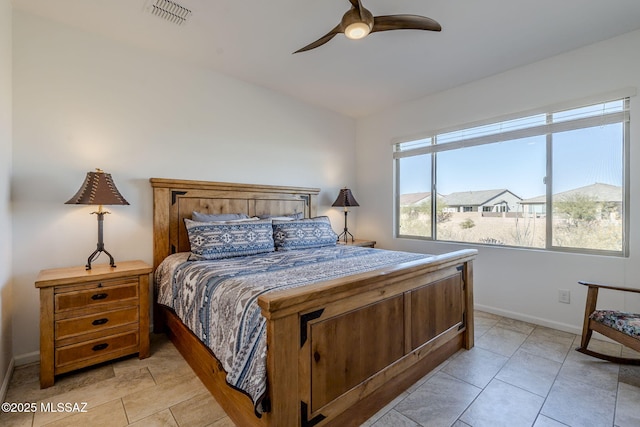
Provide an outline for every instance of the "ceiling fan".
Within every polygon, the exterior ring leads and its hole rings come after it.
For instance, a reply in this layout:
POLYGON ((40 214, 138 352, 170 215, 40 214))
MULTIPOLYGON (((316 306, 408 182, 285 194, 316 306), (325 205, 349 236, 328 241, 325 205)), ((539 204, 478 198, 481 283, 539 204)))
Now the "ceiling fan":
POLYGON ((298 50, 294 53, 304 52, 318 47, 328 42, 336 35, 343 32, 347 38, 354 39, 360 39, 365 37, 370 33, 384 31, 404 29, 410 29, 434 31, 441 31, 441 25, 433 19, 423 16, 403 14, 382 16, 378 16, 374 17, 370 11, 363 7, 360 0, 349 0, 352 6, 350 10, 343 15, 341 22, 328 33, 312 43, 298 50))

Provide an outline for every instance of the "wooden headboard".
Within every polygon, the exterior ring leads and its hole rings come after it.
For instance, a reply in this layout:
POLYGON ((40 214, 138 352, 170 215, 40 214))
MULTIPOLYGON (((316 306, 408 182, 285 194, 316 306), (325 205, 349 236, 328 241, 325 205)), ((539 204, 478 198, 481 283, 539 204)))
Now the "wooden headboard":
POLYGON ((193 210, 204 213, 244 213, 250 216, 271 215, 282 215, 303 211, 306 218, 317 216, 317 197, 320 189, 313 188, 261 185, 155 178, 150 178, 153 189, 153 201, 154 269, 167 256, 173 253, 189 251, 189 242, 183 218, 191 218, 193 210))

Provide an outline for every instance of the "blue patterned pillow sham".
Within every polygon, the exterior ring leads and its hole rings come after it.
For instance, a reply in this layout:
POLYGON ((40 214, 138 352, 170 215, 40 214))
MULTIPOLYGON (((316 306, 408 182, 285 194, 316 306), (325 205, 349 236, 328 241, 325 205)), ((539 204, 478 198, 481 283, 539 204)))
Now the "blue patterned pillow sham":
POLYGON ((272 220, 261 220, 237 222, 197 222, 185 218, 185 224, 188 234, 191 250, 190 260, 212 260, 270 252, 274 251, 272 220))
POLYGON ((304 249, 336 245, 337 239, 337 235, 332 229, 330 221, 328 217, 325 216, 308 219, 304 219, 289 221, 273 220, 273 230, 274 242, 276 250, 281 251, 300 249, 304 249))
POLYGON ((247 219, 250 217, 246 214, 242 213, 236 213, 214 214, 204 213, 193 211, 191 220, 199 222, 228 221, 231 220, 247 219))

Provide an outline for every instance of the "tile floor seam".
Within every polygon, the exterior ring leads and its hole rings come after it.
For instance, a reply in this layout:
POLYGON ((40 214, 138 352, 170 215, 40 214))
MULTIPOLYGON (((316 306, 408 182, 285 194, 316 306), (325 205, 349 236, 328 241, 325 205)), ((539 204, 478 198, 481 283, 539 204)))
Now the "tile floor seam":
MULTIPOLYGON (((472 400, 457 417, 453 424, 455 424, 455 422, 461 422, 466 425, 470 425, 460 419, 465 413, 474 403, 485 390, 486 386, 482 387, 474 386, 480 388, 481 390, 472 400)), ((495 379, 495 374, 493 378, 492 376, 492 381, 494 377, 495 379)), ((489 383, 491 382, 490 380, 489 383)))
POLYGON ((157 380, 152 371, 147 368, 149 367, 145 367, 149 372, 150 375, 153 380, 155 386, 158 386, 159 384, 158 380, 157 380))
POLYGON ((546 357, 546 356, 534 353, 523 348, 524 349, 519 348, 519 349, 515 351, 521 351, 533 356, 539 357, 554 362, 559 363, 562 365, 564 364, 569 353, 571 352, 572 348, 569 348, 562 361, 563 362, 557 362, 559 361, 546 357))
MULTIPOLYGON (((421 427, 426 427, 422 423, 408 415, 403 413, 399 411, 395 411, 397 412, 402 416, 412 421, 421 427)), ((390 412, 394 410, 395 406, 393 408, 389 409, 390 410, 386 412, 385 415, 390 412)))
MULTIPOLYGON (((504 384, 518 389, 523 391, 534 395, 544 399, 546 400, 546 398, 549 393, 548 393, 544 396, 541 395, 526 389, 520 386, 513 384, 510 383, 501 379, 497 378, 494 376, 490 382, 489 383, 490 383, 495 380, 500 382, 504 384)), ((543 403, 544 405, 544 400, 543 403)))
POLYGON ((458 421, 464 423, 465 425, 469 425, 467 423, 462 420, 461 419, 461 418, 465 413, 474 403, 478 398, 480 395, 484 390, 484 387, 481 392, 470 402, 458 416, 454 422, 453 424, 458 421))
MULTIPOLYGON (((197 396, 198 395, 194 395, 187 398, 184 398, 183 400, 176 402, 169 407, 169 410, 172 407, 185 402, 191 399, 195 396, 197 396)), ((200 381, 199 378, 198 380, 200 381)))
MULTIPOLYGON (((182 403, 192 399, 195 396, 191 396, 191 397, 185 399, 179 402, 177 402, 167 408, 170 412, 176 423, 177 426, 178 424, 178 427, 182 427, 178 420, 173 412, 172 408, 182 403)), ((219 420, 214 420, 214 424, 217 421, 219 420)), ((224 417, 222 417, 218 419, 222 419, 224 417)))
MULTIPOLYGON (((458 378, 454 376, 452 377, 471 385, 480 388, 481 390, 474 398, 464 409, 458 416, 454 422, 460 422, 467 425, 461 418, 466 412, 475 402, 479 397, 485 390, 488 385, 494 380, 502 368, 510 361, 513 356, 518 350, 522 344, 514 352, 511 356, 509 356, 505 362, 497 372, 490 379, 485 386, 479 387, 477 385, 469 383, 470 382, 458 378)), ((497 321, 494 325, 487 329, 483 334, 484 335, 492 329, 499 326, 497 321)), ((489 349, 481 348, 495 355, 506 357, 502 354, 494 352, 489 349)))
POLYGON ((619 378, 620 374, 620 370, 618 370, 618 374, 617 376, 618 380, 618 384, 616 388, 615 398, 615 402, 613 410, 613 420, 612 425, 615 427, 616 423, 616 415, 618 404, 617 406, 618 400, 618 396, 620 388, 620 383, 619 378))
MULTIPOLYGON (((133 394, 142 393, 152 388, 153 387, 157 387, 158 385, 155 381, 152 374, 150 370, 146 366, 142 368, 139 369, 142 370, 147 370, 147 371, 151 377, 154 383, 153 385, 150 385, 134 392, 123 395, 118 396, 122 401, 123 407, 125 410, 125 414, 126 412, 126 407, 123 399, 133 394)), ((127 418, 129 418, 128 415, 127 418)), ((114 378, 116 377, 115 375, 114 378)))
MULTIPOLYGON (((556 373, 552 382, 545 396, 541 406, 539 410, 533 425, 534 425, 537 420, 541 415, 545 417, 553 420, 564 425, 567 425, 557 420, 548 415, 543 414, 543 409, 552 390, 559 376, 563 366, 567 359, 568 355, 571 350, 571 346, 565 354, 562 360, 560 367, 556 373)), ((525 351, 527 350, 522 350, 525 351)), ((549 360, 551 359, 546 359, 549 360)))
MULTIPOLYGON (((164 407, 146 415, 140 419, 139 419, 133 422, 139 422, 144 419, 155 414, 157 414, 165 410, 166 409, 171 409, 171 406, 173 406, 177 405, 186 401, 190 399, 192 397, 176 402, 172 405, 169 407, 164 407)), ((126 410, 126 407, 123 401, 123 406, 125 409, 125 414, 127 415, 127 419, 129 422, 129 424, 133 424, 129 421, 129 417, 126 410)), ((172 412, 172 416, 173 418, 173 414, 172 412)))
POLYGON ((182 427, 172 410, 172 407, 169 407, 168 409, 173 419, 178 427, 182 427))
MULTIPOLYGON (((556 419, 548 415, 542 414, 542 412, 539 412, 537 417, 536 418, 536 422, 539 417, 542 416, 544 417, 552 420, 559 424, 563 425, 564 426, 571 427, 571 426, 556 419)), ((535 421, 534 424, 535 426, 535 421)))
POLYGON ((123 409, 125 417, 127 421, 127 426, 131 424, 131 421, 128 414, 126 410, 126 408, 124 404, 123 397, 120 397, 119 399, 123 409))
MULTIPOLYGON (((538 395, 520 387, 506 382, 496 378, 498 374, 504 367, 508 362, 512 360, 513 356, 520 350, 534 356, 539 356, 528 352, 524 349, 522 347, 526 341, 533 333, 539 326, 535 326, 526 336, 526 337, 518 347, 508 358, 499 370, 493 376, 489 382, 483 388, 482 386, 482 390, 464 410, 458 417, 456 420, 464 423, 464 421, 460 419, 464 414, 474 403, 485 390, 488 385, 494 380, 496 380, 514 387, 516 387, 522 390, 533 394, 538 395)), ((553 382, 550 387, 545 396, 539 396, 544 399, 537 413, 534 421, 532 425, 533 426, 541 414, 547 418, 554 419, 543 414, 542 413, 542 409, 557 378, 560 372, 561 367, 556 374, 553 382)), ((498 322, 484 332, 483 335, 492 329, 496 327, 500 327, 506 329, 498 322)), ((563 359, 562 364, 564 364, 570 350, 568 350, 563 359)), ((488 349, 483 349, 500 356, 504 356, 504 355, 492 351, 488 349)), ((544 358, 550 360, 550 359, 544 358)))

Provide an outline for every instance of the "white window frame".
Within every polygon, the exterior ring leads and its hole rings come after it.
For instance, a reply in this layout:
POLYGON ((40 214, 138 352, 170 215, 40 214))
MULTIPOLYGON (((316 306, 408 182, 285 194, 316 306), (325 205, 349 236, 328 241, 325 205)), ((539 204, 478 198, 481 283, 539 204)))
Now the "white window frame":
MULTIPOLYGON (((393 141, 394 177, 394 237, 439 241, 437 236, 436 215, 431 215, 431 237, 404 235, 400 233, 400 174, 399 160, 407 157, 453 150, 534 136, 547 135, 546 159, 546 201, 545 208, 548 219, 546 227, 545 248, 518 246, 516 248, 618 256, 629 256, 629 205, 630 101, 630 97, 636 94, 636 88, 627 88, 612 94, 593 97, 560 105, 546 107, 535 111, 466 125, 393 141), (552 236, 552 219, 553 215, 552 192, 553 175, 551 154, 553 133, 615 123, 623 123, 623 140, 622 189, 623 193, 622 226, 622 247, 620 251, 554 246, 552 236), (525 119, 543 113, 547 119, 545 124, 497 132, 492 134, 463 138, 438 144, 438 137, 443 134, 449 135, 469 129, 493 125, 511 120, 525 119), (558 112, 623 100, 623 111, 611 112, 577 119, 552 122, 549 118, 558 112)), ((437 156, 431 155, 431 172, 432 192, 431 203, 432 212, 436 212, 437 176, 437 156)), ((483 243, 455 241, 456 243, 480 245, 483 243)))

